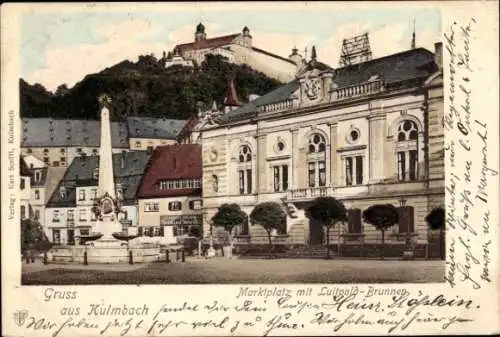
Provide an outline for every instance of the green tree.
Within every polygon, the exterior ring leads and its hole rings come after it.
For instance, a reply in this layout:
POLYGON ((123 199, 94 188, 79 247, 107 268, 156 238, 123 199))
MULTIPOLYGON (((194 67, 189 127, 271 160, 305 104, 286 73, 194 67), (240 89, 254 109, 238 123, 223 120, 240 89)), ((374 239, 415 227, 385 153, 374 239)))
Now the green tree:
POLYGON ((21 253, 24 254, 28 251, 32 250, 37 251, 46 251, 51 248, 51 244, 45 234, 41 225, 38 221, 31 219, 25 219, 21 221, 21 253))
MULTIPOLYGON (((332 197, 319 197, 314 200, 312 205, 308 209, 306 213, 309 218, 317 221, 323 224, 327 228, 326 235, 326 258, 329 259, 330 257, 329 253, 330 249, 329 245, 330 233, 330 229, 334 227, 337 223, 342 222, 347 220, 346 215, 346 208, 342 202, 332 197)), ((339 239, 339 246, 340 244, 340 237, 339 239)))
POLYGON ((382 235, 382 244, 381 259, 384 259, 385 239, 385 231, 391 227, 398 223, 399 219, 397 210, 395 206, 391 204, 380 204, 378 205, 373 205, 364 211, 363 212, 363 220, 367 223, 373 225, 376 229, 381 231, 382 235))
POLYGON ((273 246, 271 236, 273 229, 279 230, 283 223, 284 219, 286 219, 286 214, 279 203, 273 202, 264 202, 255 206, 250 215, 250 220, 253 225, 259 225, 264 228, 267 234, 269 243, 270 257, 272 256, 273 246))
POLYGON ((212 218, 213 225, 224 228, 228 235, 232 253, 233 245, 233 240, 232 233, 234 228, 239 225, 243 225, 247 220, 248 218, 245 212, 243 212, 238 204, 229 204, 225 203, 220 206, 216 214, 212 218))

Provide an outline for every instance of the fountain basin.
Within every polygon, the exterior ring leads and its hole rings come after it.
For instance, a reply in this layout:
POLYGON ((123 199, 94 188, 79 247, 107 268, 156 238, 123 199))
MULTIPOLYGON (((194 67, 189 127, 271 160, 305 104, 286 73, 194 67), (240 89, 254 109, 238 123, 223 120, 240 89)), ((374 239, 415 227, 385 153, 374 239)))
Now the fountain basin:
POLYGON ((132 254, 133 263, 143 263, 165 261, 166 257, 161 252, 159 247, 147 247, 135 246, 129 248, 125 242, 125 246, 117 247, 110 247, 102 246, 94 247, 86 245, 70 246, 61 246, 53 247, 48 253, 48 261, 54 263, 84 263, 84 254, 87 253, 87 264, 112 263, 130 263, 130 251, 132 254))

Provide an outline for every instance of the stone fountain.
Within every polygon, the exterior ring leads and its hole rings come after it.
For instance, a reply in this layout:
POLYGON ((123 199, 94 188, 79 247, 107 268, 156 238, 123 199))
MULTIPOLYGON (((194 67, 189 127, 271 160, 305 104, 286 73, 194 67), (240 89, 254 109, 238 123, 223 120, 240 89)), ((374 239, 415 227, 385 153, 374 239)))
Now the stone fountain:
POLYGON ((85 244, 81 246, 75 246, 57 247, 52 250, 53 261, 77 262, 100 263, 117 263, 134 261, 139 262, 159 261, 161 257, 159 246, 146 243, 129 244, 128 239, 134 237, 122 232, 122 225, 117 216, 122 211, 120 201, 116 198, 113 168, 111 134, 109 107, 112 99, 104 95, 99 98, 101 109, 101 136, 99 158, 99 169, 97 197, 94 202, 92 210, 96 216, 97 221, 91 234, 85 237, 85 244))

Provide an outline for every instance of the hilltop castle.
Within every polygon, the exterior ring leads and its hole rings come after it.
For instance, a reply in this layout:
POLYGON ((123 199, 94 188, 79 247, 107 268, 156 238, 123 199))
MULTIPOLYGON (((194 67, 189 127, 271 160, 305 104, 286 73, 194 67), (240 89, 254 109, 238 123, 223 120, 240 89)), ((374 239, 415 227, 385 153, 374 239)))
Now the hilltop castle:
POLYGON ((253 43, 249 28, 245 26, 240 33, 210 38, 208 38, 203 24, 199 23, 196 28, 194 36, 194 42, 179 44, 175 46, 171 54, 188 62, 191 61, 199 65, 203 62, 207 54, 217 55, 221 55, 229 62, 240 65, 245 64, 254 69, 264 73, 268 76, 284 82, 292 80, 298 69, 302 64, 302 59, 295 48, 289 58, 282 57, 253 46, 253 43))

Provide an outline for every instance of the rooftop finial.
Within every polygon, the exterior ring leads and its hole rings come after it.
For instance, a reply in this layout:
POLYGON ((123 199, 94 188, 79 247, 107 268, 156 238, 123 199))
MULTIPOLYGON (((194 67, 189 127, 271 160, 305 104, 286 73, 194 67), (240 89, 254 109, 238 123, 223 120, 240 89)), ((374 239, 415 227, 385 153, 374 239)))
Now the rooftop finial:
POLYGON ((312 46, 311 56, 311 60, 315 60, 314 61, 317 59, 317 55, 315 46, 312 46))
POLYGON ((413 19, 413 31, 412 36, 411 49, 415 49, 416 47, 416 34, 415 29, 416 31, 415 26, 415 19, 413 19))

